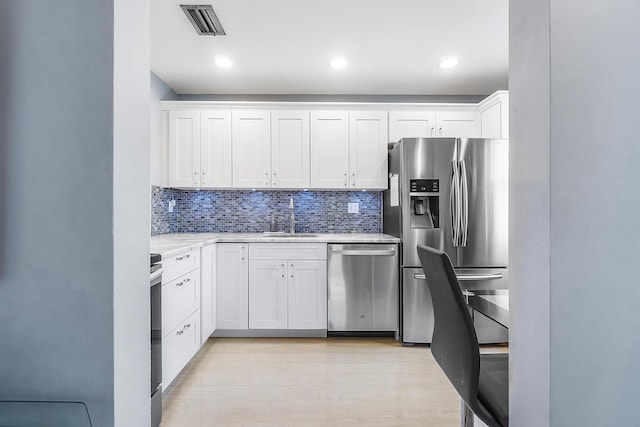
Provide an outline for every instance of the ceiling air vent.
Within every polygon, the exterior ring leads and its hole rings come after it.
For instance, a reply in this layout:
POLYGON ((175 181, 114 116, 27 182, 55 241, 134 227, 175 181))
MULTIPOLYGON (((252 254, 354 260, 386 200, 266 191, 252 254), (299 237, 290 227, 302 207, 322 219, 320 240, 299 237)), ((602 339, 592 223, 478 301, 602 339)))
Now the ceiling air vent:
POLYGON ((226 34, 222 26, 211 5, 181 5, 181 7, 187 16, 199 35, 226 35, 226 34))

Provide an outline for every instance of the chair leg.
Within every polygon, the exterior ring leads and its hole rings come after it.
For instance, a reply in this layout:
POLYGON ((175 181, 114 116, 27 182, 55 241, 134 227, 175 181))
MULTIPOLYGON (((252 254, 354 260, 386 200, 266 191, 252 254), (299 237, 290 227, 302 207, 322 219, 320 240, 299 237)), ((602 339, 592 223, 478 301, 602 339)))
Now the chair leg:
POLYGON ((461 427, 474 427, 474 415, 473 413, 464 401, 464 400, 461 399, 461 427))

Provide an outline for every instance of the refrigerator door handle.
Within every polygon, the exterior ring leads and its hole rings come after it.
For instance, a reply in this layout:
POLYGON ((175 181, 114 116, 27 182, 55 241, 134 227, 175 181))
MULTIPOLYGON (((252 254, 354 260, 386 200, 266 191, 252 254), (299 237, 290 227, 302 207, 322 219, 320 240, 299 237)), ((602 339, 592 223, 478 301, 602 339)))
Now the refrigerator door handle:
POLYGON ((460 246, 464 247, 467 245, 468 227, 468 207, 469 203, 467 178, 465 162, 460 160, 459 164, 461 173, 460 172, 461 179, 460 177, 461 200, 462 198, 461 208, 461 229, 460 246))
POLYGON ((494 280, 503 279, 503 273, 493 273, 491 274, 456 274, 457 279, 460 281, 475 281, 494 280))
POLYGON ((426 280, 426 277, 424 273, 414 273, 414 279, 421 280, 426 280))
POLYGON ((450 206, 451 228, 451 234, 453 246, 456 247, 458 246, 458 182, 458 166, 456 161, 452 161, 452 177, 450 195, 450 206))

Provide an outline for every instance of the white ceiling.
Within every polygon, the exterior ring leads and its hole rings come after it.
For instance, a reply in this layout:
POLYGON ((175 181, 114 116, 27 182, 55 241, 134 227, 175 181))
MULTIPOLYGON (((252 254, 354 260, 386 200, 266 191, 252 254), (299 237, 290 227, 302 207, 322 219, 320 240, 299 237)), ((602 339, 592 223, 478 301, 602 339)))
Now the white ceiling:
POLYGON ((151 0, 151 69, 179 94, 314 94, 395 95, 484 95, 507 87, 508 57, 508 0, 192 0, 151 0), (179 4, 212 4, 226 32, 226 36, 198 36, 179 4), (460 65, 450 70, 441 70, 437 63, 449 56, 458 56, 460 65), (328 63, 335 56, 344 56, 350 65, 342 70, 331 69, 328 63), (228 56, 234 62, 230 69, 218 68, 213 61, 217 55, 228 56))

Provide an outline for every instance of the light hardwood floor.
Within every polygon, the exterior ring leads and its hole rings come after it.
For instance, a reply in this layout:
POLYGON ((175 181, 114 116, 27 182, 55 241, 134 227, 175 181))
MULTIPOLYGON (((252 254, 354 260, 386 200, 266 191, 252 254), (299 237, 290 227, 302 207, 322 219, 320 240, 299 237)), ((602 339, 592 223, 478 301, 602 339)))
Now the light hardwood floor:
POLYGON ((356 338, 301 339, 255 338, 211 338, 164 394, 164 415, 162 427, 231 426, 255 427, 288 426, 419 426, 456 427, 460 425, 460 399, 432 357, 428 347, 404 347, 392 339, 356 338))

